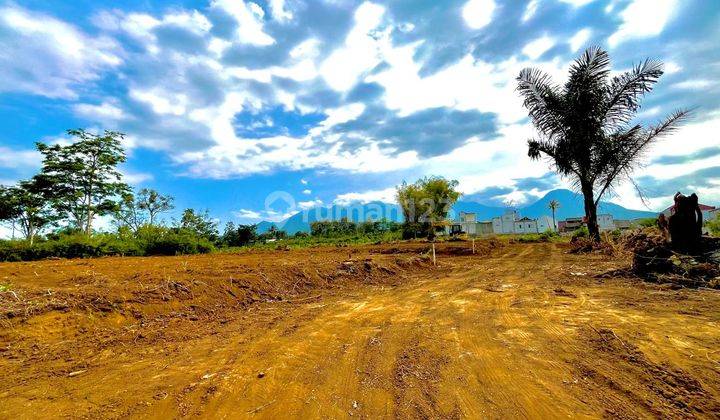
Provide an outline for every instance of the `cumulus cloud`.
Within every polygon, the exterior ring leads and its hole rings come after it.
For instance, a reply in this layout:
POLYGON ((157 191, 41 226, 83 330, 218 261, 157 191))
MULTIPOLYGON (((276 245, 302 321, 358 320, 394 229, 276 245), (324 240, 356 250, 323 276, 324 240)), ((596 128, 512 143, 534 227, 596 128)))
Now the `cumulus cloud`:
POLYGON ((104 70, 119 66, 122 62, 122 48, 112 39, 104 36, 96 37, 90 36, 71 24, 45 14, 30 11, 12 4, 0 8, 0 66, 2 73, 0 80, 0 92, 27 92, 52 98, 74 99, 78 97, 78 90, 99 79, 104 70))
POLYGON ((678 0, 633 0, 627 7, 620 12, 620 16, 623 22, 617 31, 608 38, 608 42, 611 47, 617 46, 621 43, 631 39, 648 37, 660 34, 672 17, 679 4, 678 0))
POLYGON ((494 0, 468 0, 462 9, 462 15, 467 25, 471 28, 476 30, 487 26, 492 20, 493 13, 496 6, 494 0))
POLYGON ((361 204, 378 201, 388 203, 395 203, 396 188, 391 187, 386 189, 376 190, 372 190, 360 192, 351 192, 338 195, 333 201, 334 204, 343 206, 360 203, 361 204))
MULTIPOLYGON (((672 0, 608 2, 615 7, 588 20, 586 12, 599 8, 589 0, 532 0, 523 9, 489 0, 453 0, 446 2, 332 2, 210 0, 194 9, 177 7, 145 12, 130 10, 102 10, 91 17, 94 27, 86 30, 55 17, 13 5, 3 7, 0 17, 0 45, 8 54, 0 56, 0 91, 15 91, 68 100, 61 104, 89 125, 126 131, 131 147, 163 152, 175 166, 178 175, 221 179, 287 171, 326 171, 340 177, 352 174, 383 174, 378 185, 340 196, 338 200, 391 200, 398 174, 440 174, 460 180, 461 191, 495 200, 524 199, 552 187, 567 185, 565 180, 547 177, 548 163, 527 160, 525 140, 534 134, 515 89, 515 77, 524 67, 537 67, 551 74, 557 83, 564 82, 570 61, 590 40, 607 36, 616 48, 631 39, 649 40, 663 33, 678 12, 680 3, 672 0), (99 83, 108 78, 106 90, 99 83)), ((685 106, 683 91, 693 91, 693 99, 709 105, 703 112, 704 123, 687 127, 694 137, 679 133, 686 155, 670 158, 659 155, 639 175, 660 184, 668 173, 696 173, 716 165, 707 134, 718 131, 709 116, 717 89, 710 66, 697 66, 699 52, 673 47, 669 58, 659 49, 658 55, 669 60, 667 81, 657 87, 662 100, 651 102, 640 117, 650 121, 665 113, 670 105, 685 106)), ((5 149, 0 165, 32 165, 5 149)), ((624 65, 637 54, 618 47, 617 60, 624 65)), ((265 219, 283 216, 284 212, 255 214, 265 219)), ((679 33, 673 37, 684 42, 698 36, 679 33)), ((314 186, 308 195, 322 193, 322 187, 314 186)))

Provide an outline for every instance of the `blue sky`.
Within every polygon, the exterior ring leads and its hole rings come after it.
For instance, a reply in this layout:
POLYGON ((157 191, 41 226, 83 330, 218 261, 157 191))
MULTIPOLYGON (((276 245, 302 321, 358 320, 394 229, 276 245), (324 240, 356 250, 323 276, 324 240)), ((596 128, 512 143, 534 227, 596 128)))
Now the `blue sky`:
MULTIPOLYGON (((392 199, 395 184, 431 173, 457 179, 466 197, 488 204, 527 203, 555 188, 570 185, 550 172, 548 162, 530 162, 524 142, 534 133, 515 91, 514 79, 523 67, 540 67, 563 83, 569 63, 588 45, 601 45, 610 51, 615 71, 625 70, 646 57, 664 60, 666 72, 653 93, 646 99, 637 120, 650 123, 679 108, 695 108, 693 117, 682 130, 650 151, 636 177, 652 209, 662 209, 676 190, 699 192, 703 202, 720 203, 720 48, 720 2, 703 0, 499 0, 355 2, 342 0, 192 1, 0 1, 0 184, 32 176, 41 161, 33 149, 34 141, 62 142, 66 128, 113 129, 127 133, 128 162, 122 168, 128 182, 137 187, 151 187, 175 196, 178 208, 206 208, 223 221, 249 222, 280 219, 290 210, 337 203, 392 199), (278 190, 289 194, 294 205, 266 206, 267 197, 278 190)), ((619 185, 612 200, 628 207, 644 208, 631 185, 619 185)))

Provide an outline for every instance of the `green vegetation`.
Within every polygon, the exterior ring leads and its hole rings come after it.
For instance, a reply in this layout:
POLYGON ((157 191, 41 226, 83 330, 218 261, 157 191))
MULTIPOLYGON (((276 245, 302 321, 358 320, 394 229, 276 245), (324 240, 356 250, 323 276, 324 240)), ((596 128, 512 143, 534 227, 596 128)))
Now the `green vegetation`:
POLYGON ((640 107, 641 98, 650 91, 663 73, 662 64, 656 61, 646 60, 629 71, 610 78, 610 60, 607 52, 597 46, 585 51, 570 68, 568 81, 561 87, 553 83, 549 75, 538 69, 523 69, 517 79, 519 92, 523 99, 531 120, 541 137, 528 141, 528 154, 532 159, 548 158, 560 175, 570 178, 583 194, 585 211, 590 236, 595 242, 600 240, 597 218, 597 206, 604 193, 610 189, 620 180, 630 180, 634 168, 639 164, 644 151, 658 139, 674 130, 688 115, 687 111, 677 111, 655 126, 647 127, 631 123, 640 107))
POLYGON ((587 226, 581 226, 581 227, 572 232, 571 238, 571 242, 582 238, 586 238, 590 237, 590 235, 589 230, 587 226))
POLYGON ((522 243, 526 243, 549 242, 559 240, 561 237, 559 233, 551 230, 548 230, 542 233, 516 235, 510 239, 522 243))
POLYGON ((716 219, 709 220, 706 222, 706 226, 711 235, 718 237, 720 237, 720 214, 719 214, 714 218, 716 219))
POLYGON ((412 184, 403 183, 397 190, 396 197, 402 210, 405 221, 402 228, 402 235, 403 239, 423 237, 434 238, 436 230, 444 228, 441 224, 445 221, 450 208, 457 201, 461 194, 457 191, 458 181, 450 180, 437 176, 423 178, 412 184))
POLYGON ((636 221, 637 225, 641 227, 656 227, 658 222, 656 218, 648 217, 650 218, 643 218, 636 221))
POLYGON ((0 284, 0 293, 5 292, 11 291, 10 290, 10 285, 8 284, 0 284))

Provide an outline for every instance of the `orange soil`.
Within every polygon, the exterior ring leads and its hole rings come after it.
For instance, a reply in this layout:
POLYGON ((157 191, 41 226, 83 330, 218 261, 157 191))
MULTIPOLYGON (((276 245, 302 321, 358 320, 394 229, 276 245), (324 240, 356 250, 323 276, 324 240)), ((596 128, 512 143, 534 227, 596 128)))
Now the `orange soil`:
POLYGON ((0 418, 75 417, 95 418, 140 417, 161 418, 190 416, 281 418, 396 417, 402 418, 633 417, 717 417, 720 412, 720 292, 704 290, 679 290, 612 275, 601 276, 627 263, 596 255, 569 255, 562 244, 511 244, 500 248, 478 243, 478 254, 465 256, 469 243, 452 243, 438 247, 438 268, 419 255, 428 245, 416 244, 159 258, 114 258, 0 264, 0 284, 11 284, 10 291, 0 292, 0 418))

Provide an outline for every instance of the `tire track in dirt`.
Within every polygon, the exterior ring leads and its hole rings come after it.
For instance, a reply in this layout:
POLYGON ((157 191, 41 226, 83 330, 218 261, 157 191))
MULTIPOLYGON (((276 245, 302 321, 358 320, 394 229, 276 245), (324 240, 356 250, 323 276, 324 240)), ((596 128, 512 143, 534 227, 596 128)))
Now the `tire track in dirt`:
MULTIPOLYGON (((192 416, 279 418, 472 418, 643 417, 712 417, 720 394, 718 367, 708 352, 720 342, 718 296, 700 292, 677 293, 621 279, 599 280, 582 273, 599 273, 608 265, 602 256, 569 256, 557 244, 514 244, 485 256, 439 257, 440 267, 411 275, 395 286, 362 285, 315 294, 308 301, 258 303, 240 311, 239 317, 198 337, 140 347, 110 348, 91 370, 74 378, 55 378, 62 392, 44 404, 62 409, 59 398, 69 398, 88 417, 121 418, 130 416, 162 418, 192 416), (690 314, 679 314, 679 308, 688 308, 690 314)), ((30 390, 35 379, 0 395, 0 417, 23 418, 8 404, 19 407, 31 397, 30 390)))

